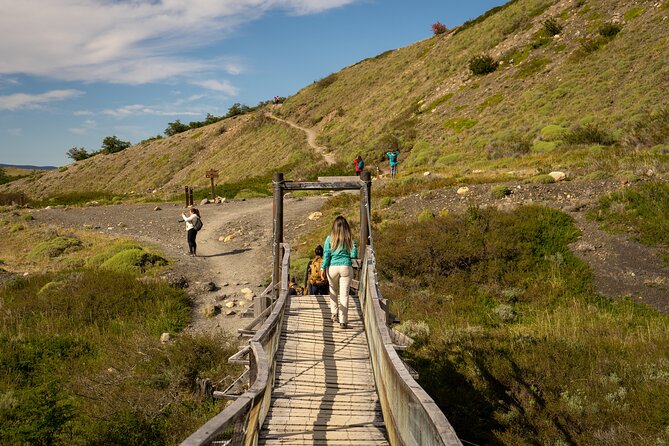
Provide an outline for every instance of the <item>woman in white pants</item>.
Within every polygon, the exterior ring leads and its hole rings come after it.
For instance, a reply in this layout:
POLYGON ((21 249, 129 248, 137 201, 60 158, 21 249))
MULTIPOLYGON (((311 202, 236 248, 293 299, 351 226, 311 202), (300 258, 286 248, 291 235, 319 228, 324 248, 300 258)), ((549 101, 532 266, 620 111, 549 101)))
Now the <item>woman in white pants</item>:
POLYGON ((327 275, 329 285, 330 309, 333 322, 339 321, 340 328, 347 328, 348 318, 348 298, 350 283, 353 275, 352 260, 357 257, 357 247, 352 235, 350 227, 346 219, 342 216, 337 216, 334 221, 331 232, 327 237, 324 243, 324 251, 320 274, 323 279, 327 275))

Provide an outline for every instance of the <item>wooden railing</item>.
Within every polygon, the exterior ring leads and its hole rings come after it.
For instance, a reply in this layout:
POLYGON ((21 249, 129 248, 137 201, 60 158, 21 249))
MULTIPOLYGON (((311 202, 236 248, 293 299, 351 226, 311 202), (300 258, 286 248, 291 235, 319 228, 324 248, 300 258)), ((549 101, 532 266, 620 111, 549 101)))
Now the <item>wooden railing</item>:
POLYGON ((275 360, 284 314, 285 303, 288 295, 288 277, 290 265, 290 247, 286 244, 282 244, 282 253, 280 288, 279 298, 275 303, 269 316, 255 335, 249 342, 249 376, 250 388, 228 407, 209 421, 180 444, 184 446, 207 445, 215 444, 256 445, 259 432, 269 409, 274 374, 275 360))
POLYGON ((451 425, 433 400, 412 377, 395 350, 389 329, 386 323, 387 318, 386 311, 381 307, 382 298, 378 287, 374 252, 371 246, 367 246, 360 273, 360 285, 359 294, 365 322, 365 328, 376 385, 383 413, 384 421, 391 445, 409 445, 424 446, 439 445, 458 446, 462 445, 451 425))

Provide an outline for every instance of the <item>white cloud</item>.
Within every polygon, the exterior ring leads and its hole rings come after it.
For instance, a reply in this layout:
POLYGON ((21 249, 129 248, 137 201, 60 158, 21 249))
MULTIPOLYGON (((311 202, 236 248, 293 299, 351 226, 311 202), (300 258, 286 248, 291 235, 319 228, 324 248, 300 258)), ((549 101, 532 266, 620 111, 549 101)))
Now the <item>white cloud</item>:
POLYGON ((68 131, 75 134, 79 135, 88 133, 89 131, 97 129, 97 124, 96 120, 88 119, 84 121, 80 127, 68 128, 68 131))
POLYGON ((23 135, 23 129, 21 128, 11 128, 6 131, 12 136, 19 137, 23 135))
POLYGON ((4 96, 0 96, 0 110, 8 110, 12 111, 24 108, 37 108, 48 102, 60 101, 79 96, 85 94, 81 91, 72 89, 67 90, 54 90, 40 94, 32 94, 20 93, 4 96))
POLYGON ((282 9, 294 14, 312 14, 361 0, 141 0, 123 1, 85 0, 22 0, 3 2, 0 21, 3 37, 0 41, 0 74, 29 74, 71 81, 97 81, 138 84, 207 72, 240 73, 243 68, 229 61, 183 57, 185 53, 221 41, 243 24, 258 18, 271 9, 282 9))
POLYGON ((215 91, 222 92, 230 96, 236 96, 239 90, 230 83, 231 82, 225 81, 221 81, 213 79, 209 80, 197 81, 192 82, 192 84, 215 91))
POLYGON ((102 112, 102 114, 118 118, 124 118, 132 116, 148 115, 163 116, 197 116, 203 113, 199 111, 186 111, 166 109, 162 107, 150 106, 139 104, 128 105, 114 109, 107 109, 102 112))

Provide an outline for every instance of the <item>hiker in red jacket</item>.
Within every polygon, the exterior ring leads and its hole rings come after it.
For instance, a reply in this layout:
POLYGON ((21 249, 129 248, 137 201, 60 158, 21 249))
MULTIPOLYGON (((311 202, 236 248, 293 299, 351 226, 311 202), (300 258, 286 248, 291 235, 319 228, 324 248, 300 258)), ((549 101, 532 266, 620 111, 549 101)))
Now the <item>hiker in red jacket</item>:
POLYGON ((355 171, 356 176, 360 176, 364 168, 364 162, 361 156, 359 155, 354 159, 355 171))

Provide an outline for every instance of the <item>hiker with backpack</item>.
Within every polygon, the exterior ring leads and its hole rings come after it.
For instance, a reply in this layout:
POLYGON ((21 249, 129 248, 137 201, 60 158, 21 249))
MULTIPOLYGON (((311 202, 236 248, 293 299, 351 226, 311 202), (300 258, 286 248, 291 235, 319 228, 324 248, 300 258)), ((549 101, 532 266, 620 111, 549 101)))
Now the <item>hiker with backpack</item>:
POLYGON ((354 160, 355 170, 355 174, 356 176, 360 176, 364 168, 364 162, 360 154, 354 160))
POLYGON ((309 295, 329 295, 328 279, 321 276, 320 272, 323 259, 323 247, 319 244, 314 251, 315 257, 311 260, 307 266, 305 281, 305 289, 307 289, 309 295))
POLYGON ((390 170, 391 178, 395 178, 397 168, 399 151, 397 150, 391 150, 393 151, 386 152, 386 156, 388 157, 389 161, 390 170))
POLYGON ((348 328, 348 297, 350 285, 353 275, 352 260, 357 257, 357 247, 347 220, 342 216, 337 216, 334 220, 330 235, 326 238, 324 245, 324 252, 320 275, 323 280, 327 276, 329 284, 329 291, 331 318, 333 322, 339 321, 340 328, 348 328))
POLYGON ((196 247, 197 249, 196 239, 197 233, 203 226, 199 210, 195 208, 190 208, 190 215, 188 216, 182 213, 182 217, 186 224, 187 236, 187 240, 189 248, 189 255, 196 256, 196 247))

